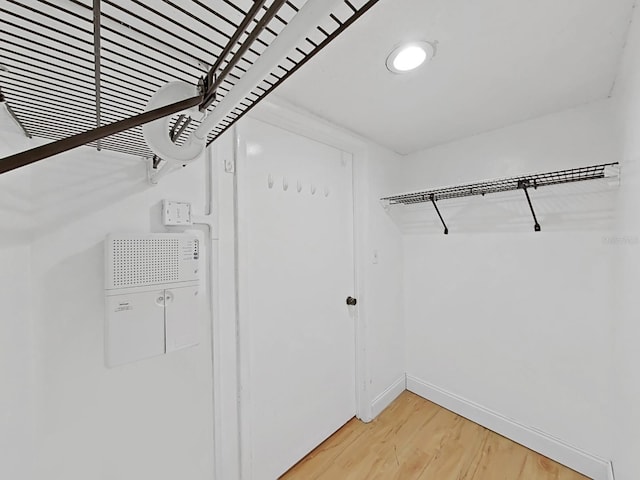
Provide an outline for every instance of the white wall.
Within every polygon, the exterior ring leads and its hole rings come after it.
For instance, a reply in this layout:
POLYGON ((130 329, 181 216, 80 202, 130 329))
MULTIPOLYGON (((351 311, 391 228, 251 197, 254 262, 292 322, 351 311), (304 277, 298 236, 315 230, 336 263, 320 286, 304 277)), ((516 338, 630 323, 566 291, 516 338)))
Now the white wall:
POLYGON ((638 478, 640 467, 638 456, 640 449, 640 351, 637 344, 640 337, 640 323, 638 319, 638 285, 640 281, 640 216, 637 209, 640 204, 640 8, 636 7, 619 77, 614 92, 614 99, 618 107, 623 153, 623 173, 618 206, 618 223, 616 257, 616 307, 614 374, 615 382, 614 396, 616 400, 613 409, 616 415, 614 426, 614 467, 617 480, 634 480, 638 478))
POLYGON ((397 227, 381 206, 379 198, 393 193, 393 189, 397 181, 401 157, 387 149, 368 143, 366 149, 366 188, 360 192, 365 208, 366 237, 362 239, 361 252, 364 257, 363 264, 364 290, 361 294, 366 316, 369 381, 368 389, 372 405, 372 417, 376 416, 398 392, 404 390, 405 364, 404 300, 403 289, 403 245, 401 233, 397 227), (377 264, 373 256, 377 255, 377 264))
MULTIPOLYGON (((201 319, 201 342, 198 347, 112 369, 104 368, 103 239, 110 232, 164 232, 160 224, 160 201, 164 198, 192 201, 196 210, 204 209, 204 161, 177 173, 153 188, 146 183, 146 169, 139 158, 82 148, 1 177, 13 187, 12 176, 29 174, 29 189, 22 203, 13 195, 12 214, 32 227, 28 236, 23 235, 18 246, 0 247, 2 299, 8 298, 2 309, 2 385, 8 389, 8 400, 21 408, 6 409, 10 430, 0 429, 1 455, 10 454, 12 462, 33 466, 35 473, 22 476, 1 474, 3 478, 97 479, 136 478, 173 479, 177 478, 210 479, 213 474, 213 432, 210 321, 205 314, 201 319), (34 418, 35 450, 26 446, 34 438, 25 437, 34 418), (18 211, 26 204, 28 211, 18 211), (4 335, 9 328, 13 336, 4 335)), ((3 144, 24 149, 24 143, 15 134, 2 132, 3 144)))
MULTIPOLYGON (((30 215, 31 203, 31 169, 10 172, 0 176, 0 394, 0 478, 14 478, 18 480, 29 480, 33 478, 31 466, 34 455, 34 421, 35 375, 33 357, 33 329, 31 313, 30 290, 31 277, 30 272, 31 263, 29 243, 32 237, 32 227, 30 215)), ((18 149, 25 148, 30 143, 7 118, 2 116, 0 120, 0 158, 18 149)), ((0 113, 6 113, 1 105, 0 113)))
MULTIPOLYGON (((213 474, 212 453, 215 432, 220 461, 216 468, 221 478, 237 478, 238 455, 236 359, 235 355, 234 230, 233 208, 235 183, 231 174, 219 173, 214 185, 219 191, 219 229, 212 246, 218 247, 216 281, 218 285, 214 343, 220 352, 212 372, 209 319, 202 317, 201 344, 196 348, 112 369, 104 368, 103 325, 103 238, 110 232, 161 232, 160 201, 165 198, 192 201, 197 212, 204 212, 206 171, 203 161, 166 178, 156 188, 147 185, 144 164, 134 157, 82 148, 1 177, 0 218, 5 221, 0 241, 2 320, 0 327, 2 343, 2 411, 7 413, 0 420, 0 476, 20 479, 149 478, 211 478, 213 474), (213 388, 218 396, 217 429, 213 430, 213 388)), ((398 156, 298 112, 291 129, 297 131, 304 122, 312 137, 325 128, 327 144, 342 136, 342 142, 358 150, 358 223, 363 263, 360 278, 360 308, 366 305, 365 366, 366 400, 370 414, 385 406, 405 383, 402 278, 402 241, 399 231, 377 202, 381 195, 390 193, 398 156), (373 263, 373 250, 378 251, 378 264, 373 263)), ((35 145, 39 141, 27 141, 6 118, 1 124, 2 156, 35 145)), ((218 142, 216 163, 234 153, 230 135, 218 142)))
MULTIPOLYGON (((440 207, 451 232, 445 236, 431 204, 413 212, 411 232, 423 232, 405 237, 405 273, 407 372, 413 378, 467 400, 525 426, 539 430, 583 451, 607 459, 611 458, 609 376, 612 335, 611 271, 613 216, 616 193, 604 180, 530 191, 543 231, 534 234, 532 218, 522 192, 440 202, 440 207)), ((611 102, 604 101, 522 123, 415 154, 404 160, 399 192, 603 163, 619 160, 611 102)))

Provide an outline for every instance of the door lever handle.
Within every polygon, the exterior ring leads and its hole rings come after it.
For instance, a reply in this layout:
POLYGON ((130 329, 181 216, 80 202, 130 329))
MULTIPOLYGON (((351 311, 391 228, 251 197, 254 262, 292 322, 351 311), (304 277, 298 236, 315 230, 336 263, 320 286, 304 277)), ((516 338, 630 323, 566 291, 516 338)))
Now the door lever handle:
POLYGON ((357 303, 357 299, 354 298, 350 296, 348 296, 346 300, 346 304, 350 306, 355 306, 357 303))

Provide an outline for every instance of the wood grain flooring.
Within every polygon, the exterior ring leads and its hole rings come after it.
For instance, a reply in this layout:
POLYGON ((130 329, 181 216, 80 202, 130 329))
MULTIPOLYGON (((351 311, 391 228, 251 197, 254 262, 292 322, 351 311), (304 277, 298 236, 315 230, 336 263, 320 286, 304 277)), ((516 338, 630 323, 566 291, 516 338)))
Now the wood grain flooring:
POLYGON ((367 425, 354 418, 318 447, 282 477, 283 480, 507 480, 588 480, 587 478, 509 440, 409 392, 405 392, 375 420, 367 425))

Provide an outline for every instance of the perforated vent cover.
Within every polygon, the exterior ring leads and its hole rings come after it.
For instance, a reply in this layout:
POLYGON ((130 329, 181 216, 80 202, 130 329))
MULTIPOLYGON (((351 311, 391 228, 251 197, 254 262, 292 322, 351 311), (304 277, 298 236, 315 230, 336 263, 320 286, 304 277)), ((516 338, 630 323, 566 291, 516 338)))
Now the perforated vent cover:
POLYGON ((197 278, 198 240, 189 235, 157 234, 137 237, 131 236, 110 237, 107 242, 107 262, 106 281, 108 289, 123 289, 135 287, 154 285, 161 285, 193 280, 197 278))
POLYGON ((147 239, 129 240, 123 239, 114 241, 112 245, 114 262, 113 279, 113 287, 118 288, 163 283, 179 280, 179 241, 175 239, 147 239))

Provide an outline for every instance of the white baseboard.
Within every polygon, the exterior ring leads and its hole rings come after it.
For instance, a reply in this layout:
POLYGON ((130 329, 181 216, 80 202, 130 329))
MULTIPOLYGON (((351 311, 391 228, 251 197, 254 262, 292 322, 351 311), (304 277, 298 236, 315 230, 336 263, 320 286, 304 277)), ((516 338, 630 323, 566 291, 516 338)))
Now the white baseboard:
POLYGON ((402 392, 406 390, 406 376, 403 375, 373 400, 371 410, 372 418, 375 418, 397 398, 402 392))
POLYGON ((612 480, 613 473, 610 462, 589 454, 537 429, 523 425, 498 413, 407 374, 407 390, 412 392, 486 428, 495 432, 576 471, 594 480, 612 480))

